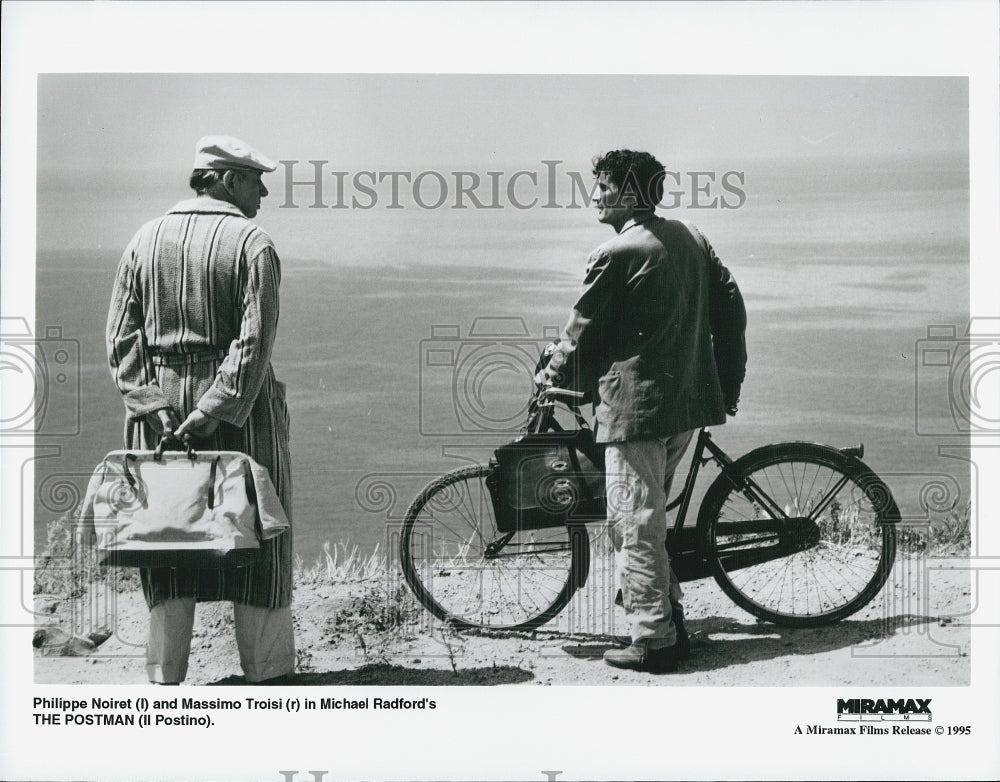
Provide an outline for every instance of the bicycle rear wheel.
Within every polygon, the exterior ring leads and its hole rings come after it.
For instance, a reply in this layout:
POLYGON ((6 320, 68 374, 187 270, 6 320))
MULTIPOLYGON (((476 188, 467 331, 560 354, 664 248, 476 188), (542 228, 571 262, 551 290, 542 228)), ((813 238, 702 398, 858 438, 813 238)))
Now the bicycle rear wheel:
POLYGON ((888 487, 859 459, 826 446, 793 442, 767 446, 754 450, 734 463, 710 485, 699 513, 699 537, 718 584, 735 603, 761 619, 792 627, 813 627, 837 621, 854 613, 873 599, 888 578, 895 556, 895 523, 900 515, 888 487))
POLYGON ((589 543, 586 530, 579 525, 503 534, 497 530, 492 503, 485 481, 491 467, 479 465, 454 469, 427 485, 409 507, 401 534, 400 553, 404 577, 420 603, 434 615, 459 627, 526 630, 541 626, 556 616, 583 582, 589 567, 589 543))

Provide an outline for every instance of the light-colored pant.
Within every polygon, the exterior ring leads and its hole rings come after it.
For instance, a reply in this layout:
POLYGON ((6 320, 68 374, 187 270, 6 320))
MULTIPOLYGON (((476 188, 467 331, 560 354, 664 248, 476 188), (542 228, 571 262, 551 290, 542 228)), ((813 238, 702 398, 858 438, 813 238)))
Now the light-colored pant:
POLYGON ((674 473, 693 435, 693 430, 675 436, 607 444, 605 454, 609 534, 615 551, 615 568, 633 643, 652 650, 676 643, 676 631, 672 619, 672 606, 680 606, 681 590, 665 547, 667 528, 665 507, 674 473))
MULTIPOLYGON (((295 665, 295 652, 291 608, 287 607, 276 609, 233 603, 236 639, 243 671, 247 682, 256 682, 292 673, 295 665)), ((192 598, 167 599, 155 605, 150 611, 150 628, 147 649, 147 674, 151 682, 172 683, 183 681, 186 676, 191 643, 196 601, 192 598)))

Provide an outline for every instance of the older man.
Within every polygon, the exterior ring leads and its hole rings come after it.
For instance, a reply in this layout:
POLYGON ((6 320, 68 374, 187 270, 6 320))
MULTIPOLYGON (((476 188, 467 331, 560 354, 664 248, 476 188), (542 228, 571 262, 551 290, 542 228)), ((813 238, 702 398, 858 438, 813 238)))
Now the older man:
MULTIPOLYGON (((118 267, 106 330, 107 346, 113 378, 123 396, 128 418, 128 448, 153 448, 164 431, 192 437, 198 449, 243 451, 267 468, 287 516, 291 518, 291 483, 285 386, 276 379, 270 362, 278 318, 279 260, 270 237, 251 221, 268 192, 261 180, 261 173, 275 171, 276 165, 241 140, 225 136, 208 136, 198 141, 190 183, 197 195, 143 226, 128 245, 118 267)), ((141 570, 142 588, 151 611, 147 661, 149 679, 159 683, 179 683, 186 676, 196 601, 233 601, 235 626, 242 668, 248 682, 277 681, 294 671, 295 656, 291 611, 292 534, 286 533, 264 543, 262 554, 253 566, 230 569, 157 568, 141 570)))
POLYGON ((675 470, 696 428, 725 423, 726 412, 735 414, 746 361, 744 334, 746 315, 739 288, 704 236, 688 223, 656 217, 653 210, 663 196, 664 167, 648 153, 618 149, 595 159, 597 219, 615 230, 616 236, 596 249, 588 259, 584 285, 552 358, 538 380, 552 383, 573 353, 577 384, 589 391, 596 404, 597 440, 605 444, 609 531, 615 550, 616 571, 630 630, 630 645, 625 650, 608 650, 604 660, 612 666, 656 673, 672 671, 689 649, 680 609, 681 592, 666 552, 666 497, 675 470))

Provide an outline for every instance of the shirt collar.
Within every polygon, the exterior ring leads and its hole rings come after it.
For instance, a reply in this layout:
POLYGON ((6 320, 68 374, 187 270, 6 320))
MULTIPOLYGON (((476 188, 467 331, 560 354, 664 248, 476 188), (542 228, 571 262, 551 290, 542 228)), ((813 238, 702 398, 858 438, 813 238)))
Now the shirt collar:
POLYGON ((227 214, 246 217, 239 208, 230 203, 206 196, 202 196, 181 201, 167 213, 171 214, 182 213, 227 214))
POLYGON ((641 225, 651 220, 655 217, 655 213, 652 211, 644 211, 632 217, 624 224, 619 232, 619 235, 632 228, 638 225, 641 225))

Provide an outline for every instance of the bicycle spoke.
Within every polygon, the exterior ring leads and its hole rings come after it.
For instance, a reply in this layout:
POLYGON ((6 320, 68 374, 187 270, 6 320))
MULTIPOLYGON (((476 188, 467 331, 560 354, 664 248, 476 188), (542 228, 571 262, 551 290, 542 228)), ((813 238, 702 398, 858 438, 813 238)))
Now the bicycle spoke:
POLYGON ((474 516, 459 513, 458 519, 452 520, 451 517, 445 515, 447 510, 443 507, 437 511, 433 508, 428 508, 428 517, 424 519, 424 523, 441 527, 452 535, 456 540, 464 542, 466 539, 464 534, 458 532, 453 525, 455 521, 463 522, 469 529, 473 536, 479 534, 479 529, 474 516), (448 518, 447 522, 442 519, 448 518))
POLYGON ((835 486, 817 502, 809 514, 809 518, 816 519, 825 511, 828 506, 834 499, 838 491, 845 486, 849 480, 846 476, 842 476, 835 486))
MULTIPOLYGON (((809 444, 786 444, 761 451, 756 463, 746 460, 736 485, 757 487, 761 496, 750 496, 721 480, 713 494, 715 506, 712 538, 716 579, 736 602, 759 616, 781 622, 805 626, 848 615, 869 601, 887 577, 895 547, 893 529, 873 505, 857 476, 864 475, 868 487, 878 480, 856 462, 831 449, 809 444), (771 507, 781 508, 785 515, 768 522, 771 507), (767 526, 772 523, 778 525, 773 533, 767 526)), ((879 491, 889 494, 883 485, 879 491)))
POLYGON ((536 626, 552 617, 571 596, 575 583, 571 577, 575 556, 567 527, 501 534, 497 531, 490 494, 485 484, 486 466, 458 469, 427 488, 408 512, 400 542, 405 577, 422 603, 441 618, 472 626, 507 628, 536 626), (495 546, 495 552, 486 555, 489 546, 495 546))
MULTIPOLYGON (((476 523, 480 516, 475 507, 467 485, 463 485, 467 487, 463 492, 463 507, 467 498, 468 502, 468 516, 469 522, 475 529, 479 539, 481 549, 485 549, 485 543, 483 537, 483 532, 480 524, 476 523)), ((481 499, 484 487, 482 486, 480 480, 479 490, 481 499)))

